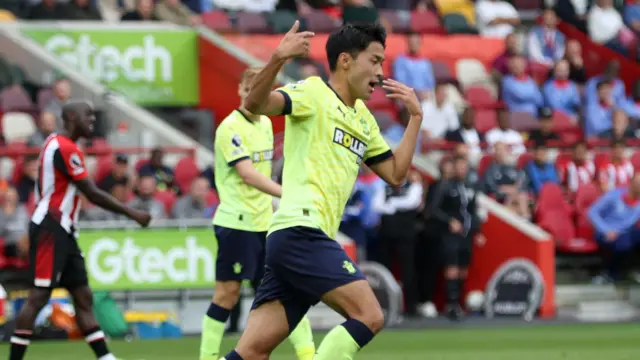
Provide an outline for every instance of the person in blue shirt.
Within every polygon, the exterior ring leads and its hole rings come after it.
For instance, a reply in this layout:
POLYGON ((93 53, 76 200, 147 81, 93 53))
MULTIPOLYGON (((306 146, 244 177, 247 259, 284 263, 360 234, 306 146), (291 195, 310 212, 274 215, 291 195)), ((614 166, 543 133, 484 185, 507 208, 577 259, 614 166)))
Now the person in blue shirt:
POLYGON ((515 55, 510 60, 510 67, 511 73, 502 79, 502 99, 509 111, 516 112, 527 112, 536 118, 539 108, 543 106, 543 98, 536 82, 525 72, 526 64, 524 57, 520 55, 515 55))
POLYGON ((615 280, 620 278, 621 265, 625 265, 632 251, 640 242, 640 173, 636 173, 633 177, 628 188, 621 188, 608 192, 595 202, 588 211, 588 217, 595 229, 595 238, 601 247, 611 252, 612 256, 606 259, 607 271, 603 276, 608 280, 615 280))
POLYGON ((585 103, 588 105, 598 101, 598 84, 601 82, 609 82, 612 87, 612 94, 615 106, 620 106, 625 99, 625 85, 619 77, 620 66, 619 62, 615 60, 611 60, 607 65, 603 74, 590 78, 585 85, 585 103))
POLYGON ((393 75, 396 80, 403 83, 417 91, 421 99, 425 99, 430 91, 433 91, 435 87, 435 80, 431 62, 423 56, 420 55, 420 50, 422 43, 421 35, 417 33, 410 33, 407 37, 407 46, 408 50, 407 54, 398 56, 393 63, 393 75))
POLYGON ((525 170, 529 182, 530 190, 537 195, 541 189, 542 185, 548 182, 560 183, 556 168, 552 162, 548 160, 547 145, 543 142, 539 142, 535 144, 534 153, 534 159, 527 164, 525 170))
POLYGON ((612 125, 612 116, 615 109, 615 101, 612 94, 612 86, 610 82, 603 80, 597 84, 598 101, 588 103, 585 110, 585 135, 588 137, 592 137, 597 136, 601 133, 611 129, 612 125))
POLYGON ((545 106, 557 111, 561 111, 577 119, 578 111, 581 105, 580 93, 577 86, 573 81, 569 80, 570 67, 567 60, 560 60, 554 67, 553 77, 547 81, 543 87, 543 94, 545 106))
POLYGON ((636 0, 634 1, 628 1, 624 8, 624 21, 627 26, 631 29, 636 32, 640 32, 640 0, 636 0))

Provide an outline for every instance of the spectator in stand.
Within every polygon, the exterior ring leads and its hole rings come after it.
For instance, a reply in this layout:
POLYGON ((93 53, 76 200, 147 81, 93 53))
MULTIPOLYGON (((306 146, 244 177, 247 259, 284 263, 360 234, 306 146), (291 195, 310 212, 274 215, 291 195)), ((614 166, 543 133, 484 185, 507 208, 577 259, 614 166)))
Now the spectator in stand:
POLYGON ((640 0, 629 0, 625 6, 624 11, 624 20, 626 25, 636 33, 640 33, 640 0))
POLYGON ((610 60, 605 68, 603 74, 590 78, 587 82, 585 88, 586 105, 600 101, 597 86, 600 82, 608 82, 611 86, 612 95, 615 106, 622 106, 624 103, 626 95, 625 90, 625 84, 619 77, 620 66, 619 62, 615 60, 610 60))
POLYGON ((543 15, 543 21, 542 26, 536 26, 531 29, 528 36, 528 54, 531 61, 551 67, 559 60, 563 58, 565 53, 565 36, 557 28, 558 19, 554 10, 550 8, 544 10, 543 15))
POLYGON ((623 111, 619 109, 613 110, 612 119, 612 126, 610 130, 606 130, 599 134, 599 138, 611 140, 615 142, 620 141, 624 142, 627 139, 632 139, 637 138, 634 131, 629 124, 629 120, 627 114, 623 111))
POLYGON ((556 12, 561 19, 571 24, 584 33, 588 32, 587 31, 586 23, 588 6, 590 2, 582 0, 583 1, 569 0, 557 0, 555 6, 556 12))
POLYGON ((509 112, 504 109, 499 109, 497 116, 497 127, 490 130, 485 134, 486 141, 493 151, 496 143, 503 143, 510 147, 512 154, 519 155, 527 151, 521 134, 510 127, 510 121, 509 112))
MULTIPOLYGON (((505 51, 494 60, 492 66, 492 75, 495 81, 500 84, 502 80, 502 77, 508 75, 510 71, 509 66, 509 62, 512 57, 521 54, 519 39, 516 34, 509 34, 505 39, 505 51)), ((530 73, 530 65, 527 60, 526 67, 526 71, 524 72, 530 73)))
POLYGON ((539 128, 531 131, 528 138, 529 141, 533 141, 535 143, 545 143, 550 140, 560 140, 560 136, 553 130, 553 112, 550 108, 546 107, 540 110, 538 118, 539 118, 539 128))
POLYGON ((114 163, 112 171, 99 181, 98 186, 101 189, 107 192, 111 192, 112 188, 116 185, 123 185, 127 187, 129 184, 130 179, 128 175, 128 157, 123 154, 116 154, 114 163))
POLYGON ((636 121, 640 121, 640 80, 636 80, 633 85, 631 92, 631 96, 626 99, 621 106, 628 115, 631 118, 636 121))
POLYGON ((88 0, 72 0, 69 4, 67 9, 69 16, 70 20, 93 20, 98 21, 102 20, 102 16, 98 7, 97 7, 88 0))
POLYGON ((578 117, 578 112, 581 106, 580 92, 577 85, 568 78, 570 69, 568 61, 564 60, 560 60, 554 67, 553 78, 549 79, 545 84, 542 91, 545 105, 556 111, 561 111, 569 115, 577 121, 578 117))
POLYGON ((28 138, 27 143, 27 147, 41 147, 44 143, 47 137, 56 130, 56 119, 55 115, 49 112, 44 111, 40 113, 40 118, 38 124, 38 129, 28 138))
MULTIPOLYGON (((201 172, 199 176, 205 178, 209 181, 209 185, 211 189, 216 190, 215 182, 215 178, 213 166, 212 167, 211 165, 201 172)), ((279 181, 273 180, 279 183, 281 183, 281 181, 279 181)))
POLYGON ((37 4, 32 6, 29 11, 27 18, 31 20, 59 20, 68 19, 69 15, 66 3, 60 2, 56 0, 42 0, 37 4))
POLYGON ((407 54, 398 56, 393 63, 393 74, 395 79, 411 87, 417 91, 421 100, 427 99, 429 94, 435 88, 435 81, 431 62, 425 57, 420 55, 420 51, 422 43, 421 35, 416 33, 412 33, 407 36, 407 54))
POLYGON ((2 206, 0 209, 0 238, 3 238, 5 246, 9 246, 13 248, 17 248, 19 243, 24 237, 28 231, 30 221, 30 217, 25 207, 19 201, 18 193, 15 188, 9 187, 6 191, 2 200, 2 206))
POLYGON ((597 84, 598 101, 589 103, 586 108, 585 113, 585 135, 588 137, 593 137, 612 128, 612 117, 615 104, 612 93, 612 87, 610 82, 603 80, 597 84))
POLYGON ((548 182, 552 182, 559 185, 560 183, 558 175, 554 165, 548 158, 548 154, 547 147, 545 143, 540 142, 535 144, 534 151, 534 158, 526 165, 525 170, 527 177, 529 181, 530 191, 537 195, 541 189, 542 185, 548 182))
POLYGON ((207 196, 210 189, 208 180, 202 177, 198 177, 192 182, 189 194, 183 196, 177 200, 172 209, 172 216, 177 219, 205 219, 205 211, 207 207, 207 196))
MULTIPOLYGON (((453 150, 452 157, 466 158, 469 162, 468 173, 466 183, 477 187, 480 183, 480 179, 479 174, 476 167, 471 164, 472 154, 469 145, 465 143, 457 143, 453 150)), ((479 154, 475 154, 472 158, 477 158, 479 154)))
POLYGON ((431 99, 427 99, 422 102, 423 117, 429 121, 423 121, 421 126, 422 138, 426 140, 443 138, 448 131, 452 131, 459 128, 460 124, 456 110, 452 102, 448 100, 447 83, 437 83, 435 90, 435 96, 431 99))
POLYGON ((159 191, 173 190, 174 186, 174 174, 172 169, 164 165, 163 161, 164 157, 164 151, 160 148, 156 148, 152 150, 149 162, 140 167, 138 172, 139 176, 151 176, 155 179, 159 191))
POLYGON ((38 155, 28 155, 24 157, 24 161, 22 165, 22 176, 20 177, 15 185, 18 193, 20 202, 23 203, 27 203, 30 197, 34 192, 36 181, 38 174, 38 155))
POLYGON ((526 64, 524 57, 517 55, 510 58, 510 66, 511 74, 503 78, 501 88, 501 93, 503 101, 510 112, 527 112, 535 117, 538 114, 539 108, 543 106, 543 98, 536 82, 525 72, 526 64))
POLYGON ((445 138, 448 141, 467 144, 473 154, 476 155, 481 153, 480 143, 484 141, 483 135, 479 133, 475 127, 475 111, 470 107, 466 107, 463 112, 461 126, 455 130, 450 130, 446 133, 445 138))
MULTIPOLYGON (((80 219, 88 221, 106 221, 111 222, 130 221, 126 216, 112 212, 98 206, 94 206, 85 199, 84 195, 82 198, 82 205, 80 215, 80 219)), ((109 192, 114 198, 123 203, 128 203, 129 190, 126 184, 117 183, 112 186, 109 192)))
POLYGON ((605 45, 611 49, 620 53, 626 56, 627 50, 621 38, 624 38, 629 31, 624 24, 621 14, 614 8, 612 0, 597 0, 589 12, 587 21, 588 33, 590 37, 594 42, 605 45))
POLYGON ((483 190, 487 195, 494 196, 496 200, 504 204, 510 209, 519 215, 528 219, 531 217, 529 209, 529 200, 526 187, 527 183, 524 171, 517 169, 515 165, 515 161, 516 157, 512 154, 508 145, 502 142, 498 142, 494 145, 495 153, 493 162, 486 170, 484 174, 483 185, 483 190))
POLYGON ((509 2, 498 0, 480 0, 475 6, 478 29, 481 35, 486 37, 503 38, 512 33, 515 27, 520 24, 520 19, 517 11, 509 2))
MULTIPOLYGON (((393 122, 388 128, 383 131, 384 137, 389 141, 395 144, 399 143, 404 135, 409 119, 409 115, 405 108, 400 111, 399 118, 399 122, 393 122)), ((421 145, 423 141, 422 136, 422 132, 418 133, 418 138, 415 149, 416 154, 420 152, 421 148, 421 145)))
POLYGON ((588 216, 595 230, 595 238, 604 252, 605 271, 599 276, 595 278, 593 282, 604 283, 619 280, 627 268, 630 258, 634 255, 633 251, 640 239, 638 224, 640 220, 640 173, 636 173, 633 177, 628 188, 620 188, 606 193, 591 206, 588 212, 588 216))
POLYGON ((154 177, 149 175, 141 175, 138 179, 135 198, 129 202, 129 206, 135 209, 146 211, 155 219, 166 217, 164 205, 153 197, 156 190, 156 181, 154 177))
POLYGON ((611 150, 611 161, 602 165, 598 170, 598 178, 601 188, 604 192, 611 191, 617 188, 627 186, 634 175, 635 171, 633 165, 625 155, 625 142, 617 140, 613 142, 611 150))
POLYGON ((569 64, 570 69, 569 72, 569 79, 577 84, 577 85, 582 86, 587 82, 587 78, 586 73, 584 67, 584 61, 582 55, 582 47, 580 43, 576 40, 572 39, 567 42, 565 57, 569 64))
POLYGON ((320 76, 324 81, 328 80, 328 75, 323 65, 319 62, 307 56, 307 57, 294 58, 286 64, 283 69, 286 74, 291 77, 298 80, 302 80, 307 78, 311 76, 320 76))
POLYGON ((576 192, 580 185, 585 184, 592 183, 595 179, 596 168, 594 162, 588 158, 588 150, 587 143, 583 141, 578 141, 574 146, 572 160, 564 164, 560 164, 558 170, 561 183, 568 193, 573 194, 576 192))
POLYGON ((44 111, 49 112, 55 115, 56 119, 56 129, 63 129, 62 116, 62 108, 64 104, 68 101, 71 95, 71 86, 69 80, 65 78, 59 78, 54 82, 53 87, 53 93, 54 97, 45 108, 44 111))
POLYGON ((128 12, 122 16, 121 21, 153 21, 158 20, 154 13, 154 5, 153 0, 136 0, 136 10, 128 12))
MULTIPOLYGON (((256 13, 264 13, 273 12, 279 0, 263 0, 259 1, 251 0, 245 0, 241 1, 235 0, 212 0, 213 6, 216 8, 222 8, 228 11, 244 11, 256 13)), ((293 11, 295 12, 295 3, 304 3, 304 0, 295 0, 293 6, 293 10, 291 8, 287 8, 287 10, 293 11)), ((299 6, 302 8, 306 9, 307 4, 299 6)), ((281 11, 285 9, 277 9, 281 11)), ((288 4, 290 1, 286 1, 288 4)))
POLYGON ((192 12, 189 7, 177 0, 161 0, 156 3, 154 10, 154 14, 157 19, 174 23, 179 25, 188 26, 196 26, 202 23, 200 16, 192 12))

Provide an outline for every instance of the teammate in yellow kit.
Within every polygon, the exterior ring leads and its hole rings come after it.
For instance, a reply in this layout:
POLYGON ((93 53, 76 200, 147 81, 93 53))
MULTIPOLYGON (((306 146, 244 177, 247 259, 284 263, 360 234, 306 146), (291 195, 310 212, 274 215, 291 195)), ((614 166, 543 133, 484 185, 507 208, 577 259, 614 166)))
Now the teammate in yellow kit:
POLYGON ((380 306, 371 288, 362 273, 333 239, 362 161, 387 182, 396 185, 402 184, 410 167, 422 118, 420 105, 413 90, 395 80, 384 80, 383 85, 388 97, 402 102, 410 114, 407 129, 398 147, 392 152, 384 140, 374 118, 362 101, 368 99, 383 77, 382 66, 386 36, 384 28, 378 24, 344 26, 327 39, 326 50, 331 73, 328 84, 315 77, 271 91, 276 75, 288 59, 308 54, 310 32, 297 33, 299 22, 290 29, 267 65, 256 75, 244 105, 255 114, 275 115, 286 114, 284 151, 283 194, 280 205, 271 222, 267 239, 265 276, 258 289, 247 326, 235 350, 225 356, 225 360, 264 360, 300 321, 311 305, 321 301, 345 316, 348 320, 327 334, 315 355, 314 360, 349 360, 383 328, 384 320, 380 306))
MULTIPOLYGON (((202 338, 200 356, 200 360, 218 360, 220 345, 226 322, 232 309, 239 300, 240 289, 242 280, 250 280, 256 288, 264 273, 264 265, 266 232, 273 213, 272 196, 281 197, 282 190, 280 185, 271 180, 271 174, 273 154, 273 135, 271 121, 267 116, 251 114, 242 105, 222 121, 216 132, 214 148, 215 152, 215 178, 220 200, 213 222, 218 245, 218 254, 216 264, 216 286, 212 302, 203 321, 202 338)), ((312 360, 315 350, 309 321, 305 317, 296 330, 289 336, 300 360, 312 360)), ((239 90, 239 94, 244 104, 248 90, 248 86, 258 72, 258 69, 248 69, 243 74, 239 90)))

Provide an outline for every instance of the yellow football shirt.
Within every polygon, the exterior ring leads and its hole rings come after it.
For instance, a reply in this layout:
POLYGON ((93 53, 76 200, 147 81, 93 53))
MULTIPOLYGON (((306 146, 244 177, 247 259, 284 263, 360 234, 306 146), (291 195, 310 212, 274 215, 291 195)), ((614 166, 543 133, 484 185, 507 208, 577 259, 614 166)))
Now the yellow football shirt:
POLYGON ((354 107, 347 106, 329 85, 318 77, 311 77, 303 81, 285 86, 277 90, 285 96, 285 106, 284 113, 286 117, 284 147, 283 196, 269 228, 269 232, 295 226, 306 226, 320 229, 333 239, 337 232, 343 212, 357 177, 362 161, 369 165, 385 160, 392 156, 392 152, 382 136, 376 121, 363 102, 358 100, 354 107))
POLYGON ((249 231, 267 231, 273 213, 272 196, 244 183, 234 165, 241 160, 250 159, 257 171, 269 178, 271 177, 273 154, 273 133, 271 121, 267 116, 260 116, 259 120, 254 122, 247 118, 239 110, 235 110, 226 118, 222 121, 216 131, 214 144, 215 160, 214 176, 220 201, 213 220, 213 224, 234 229, 249 231))

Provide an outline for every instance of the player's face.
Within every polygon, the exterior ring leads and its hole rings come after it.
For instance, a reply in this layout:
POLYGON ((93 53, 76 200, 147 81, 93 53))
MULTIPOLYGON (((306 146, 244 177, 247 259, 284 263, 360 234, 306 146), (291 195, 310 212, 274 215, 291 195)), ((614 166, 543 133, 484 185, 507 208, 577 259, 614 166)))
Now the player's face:
POLYGON ((368 100, 373 92, 375 87, 379 84, 383 76, 382 64, 384 60, 384 48, 381 43, 376 42, 372 42, 367 48, 356 56, 349 69, 348 74, 348 80, 351 92, 356 99, 368 100))
POLYGON ((95 119, 96 121, 95 112, 91 106, 86 106, 81 109, 79 114, 79 125, 82 132, 82 137, 89 137, 93 134, 95 119))

